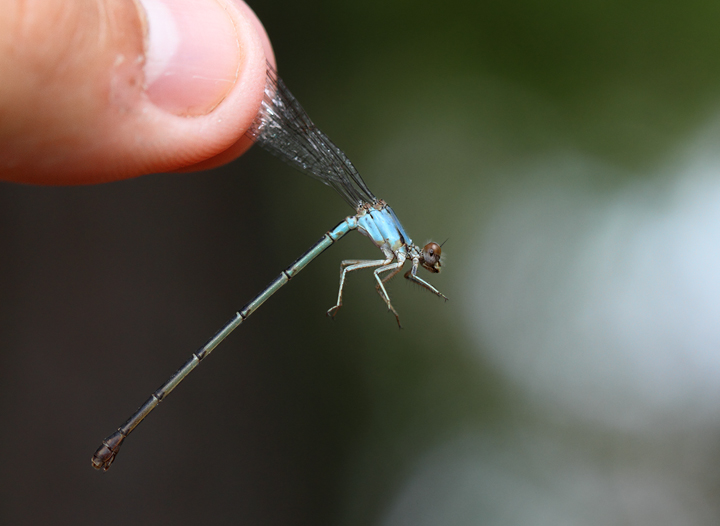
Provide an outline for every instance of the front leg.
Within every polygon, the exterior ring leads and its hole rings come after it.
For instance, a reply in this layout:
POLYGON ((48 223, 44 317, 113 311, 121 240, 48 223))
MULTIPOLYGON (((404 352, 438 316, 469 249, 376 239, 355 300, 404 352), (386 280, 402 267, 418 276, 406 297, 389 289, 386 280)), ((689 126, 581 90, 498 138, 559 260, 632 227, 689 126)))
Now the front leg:
POLYGON ((405 278, 416 283, 420 285, 431 292, 447 301, 449 299, 440 292, 433 286, 421 278, 416 275, 418 267, 418 262, 413 260, 413 265, 411 269, 404 275, 405 278))

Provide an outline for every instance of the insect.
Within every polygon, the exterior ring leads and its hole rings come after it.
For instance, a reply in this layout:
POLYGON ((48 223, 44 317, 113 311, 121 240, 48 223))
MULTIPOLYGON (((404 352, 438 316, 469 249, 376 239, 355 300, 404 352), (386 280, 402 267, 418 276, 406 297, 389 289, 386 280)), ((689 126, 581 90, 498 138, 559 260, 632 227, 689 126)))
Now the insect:
POLYGON ((357 230, 368 238, 383 252, 383 258, 374 260, 342 260, 339 290, 336 304, 327 311, 328 315, 334 317, 342 305, 342 295, 347 273, 363 269, 374 269, 377 291, 400 325, 398 313, 392 305, 384 284, 400 272, 408 261, 411 265, 405 277, 447 301, 445 296, 429 283, 416 274, 421 267, 433 273, 441 271, 441 246, 432 241, 421 248, 413 244, 394 212, 384 201, 375 197, 347 157, 312 121, 272 68, 268 65, 265 92, 261 108, 248 133, 260 146, 299 170, 334 188, 357 213, 348 217, 326 234, 246 305, 174 374, 116 431, 105 439, 92 457, 92 467, 106 471, 113 462, 123 442, 135 428, 176 386, 234 330, 268 299, 315 258, 350 231, 357 230))

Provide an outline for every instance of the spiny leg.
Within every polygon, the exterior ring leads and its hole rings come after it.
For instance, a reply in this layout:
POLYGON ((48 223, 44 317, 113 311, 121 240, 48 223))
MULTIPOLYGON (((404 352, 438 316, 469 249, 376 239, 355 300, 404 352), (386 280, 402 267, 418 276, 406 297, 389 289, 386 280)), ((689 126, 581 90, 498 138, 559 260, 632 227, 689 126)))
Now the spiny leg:
POLYGON ((399 320, 399 316, 397 312, 391 304, 389 296, 383 284, 390 279, 400 271, 404 263, 405 262, 394 262, 396 263, 389 264, 375 270, 374 273, 376 279, 378 283, 376 289, 387 306, 390 311, 394 314, 399 327, 402 328, 399 320), (387 272, 392 270, 393 272, 381 280, 379 274, 383 272, 387 272))
MULTIPOLYGON (((387 276, 381 280, 383 285, 389 281, 395 276, 402 270, 402 265, 398 265, 398 267, 387 276)), ((376 290, 383 300, 387 303, 386 296, 389 301, 389 296, 386 290, 384 295, 380 285, 376 285, 376 290)), ((398 319, 397 313, 393 308, 393 312, 396 314, 396 319, 398 319)), ((384 269, 383 272, 391 269, 384 269)))
MULTIPOLYGON (((389 275, 382 279, 382 283, 385 284, 395 276, 402 270, 402 266, 398 266, 394 271, 389 274, 389 275)), ((376 289, 379 293, 380 287, 376 285, 376 289)))
POLYGON ((327 311, 328 316, 334 317, 337 312, 342 305, 342 295, 346 274, 353 271, 368 268, 376 267, 385 265, 390 262, 387 260, 346 260, 341 263, 341 273, 337 304, 327 311))
POLYGON ((416 275, 417 269, 417 262, 413 262, 413 267, 403 276, 407 279, 416 283, 420 285, 424 288, 447 301, 449 299, 432 285, 416 275))

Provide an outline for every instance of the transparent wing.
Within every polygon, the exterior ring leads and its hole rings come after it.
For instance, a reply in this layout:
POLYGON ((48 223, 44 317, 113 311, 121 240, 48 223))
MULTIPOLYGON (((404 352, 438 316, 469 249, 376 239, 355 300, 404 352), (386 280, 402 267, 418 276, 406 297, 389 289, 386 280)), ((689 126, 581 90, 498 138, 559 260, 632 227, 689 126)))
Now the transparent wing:
POLYGON ((316 126, 276 73, 272 67, 268 65, 265 93, 260 110, 247 134, 254 139, 256 143, 266 150, 302 172, 319 180, 335 189, 353 208, 357 209, 365 203, 376 203, 377 199, 372 193, 346 155, 316 126))

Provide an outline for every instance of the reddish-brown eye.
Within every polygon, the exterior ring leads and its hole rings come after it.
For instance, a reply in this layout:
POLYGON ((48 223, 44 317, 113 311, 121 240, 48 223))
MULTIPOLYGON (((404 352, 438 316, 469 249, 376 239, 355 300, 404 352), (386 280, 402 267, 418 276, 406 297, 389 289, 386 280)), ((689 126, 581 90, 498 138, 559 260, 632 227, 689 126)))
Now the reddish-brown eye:
POLYGON ((426 245, 423 249, 423 257, 426 263, 430 265, 435 265, 439 261, 441 254, 441 248, 436 242, 431 242, 426 245))

